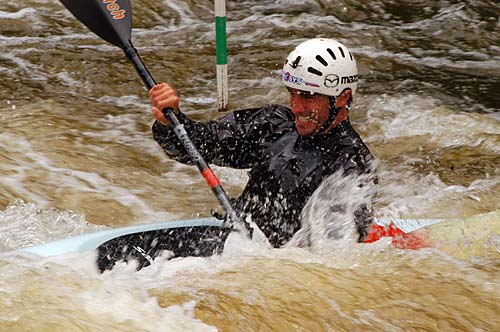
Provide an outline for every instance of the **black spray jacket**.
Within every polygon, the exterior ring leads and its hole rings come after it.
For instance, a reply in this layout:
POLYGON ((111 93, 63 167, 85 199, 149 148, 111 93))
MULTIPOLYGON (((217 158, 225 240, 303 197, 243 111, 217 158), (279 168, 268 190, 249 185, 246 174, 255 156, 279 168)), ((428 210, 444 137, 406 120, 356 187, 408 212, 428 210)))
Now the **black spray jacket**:
MULTIPOLYGON (((235 208, 244 218, 249 215, 269 239, 271 244, 277 247, 285 244, 301 226, 300 215, 303 208, 312 194, 326 177, 338 171, 348 174, 363 174, 371 172, 372 156, 366 146, 347 120, 343 122, 327 134, 310 137, 300 137, 295 129, 294 116, 289 108, 279 105, 269 105, 262 108, 236 111, 227 115, 216 121, 203 123, 191 120, 180 112, 178 116, 193 142, 208 163, 240 169, 250 169, 248 182, 242 194, 236 201, 235 208)), ((153 126, 154 138, 171 158, 183 163, 190 164, 189 156, 176 137, 171 125, 165 126, 156 121, 153 126)), ((355 219, 361 240, 365 235, 373 217, 371 210, 364 205, 355 214, 355 219)))

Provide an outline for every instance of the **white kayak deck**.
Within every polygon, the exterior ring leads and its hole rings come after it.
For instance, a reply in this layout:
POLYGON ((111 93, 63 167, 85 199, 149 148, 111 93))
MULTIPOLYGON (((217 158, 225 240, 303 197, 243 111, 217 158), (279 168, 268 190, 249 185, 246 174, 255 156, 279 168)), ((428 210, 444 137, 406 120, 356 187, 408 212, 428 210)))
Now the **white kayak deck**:
MULTIPOLYGON (((150 224, 143 224, 109 229, 55 241, 35 246, 28 247, 17 250, 17 252, 32 253, 44 257, 54 256, 71 253, 81 253, 94 250, 102 244, 112 239, 125 235, 143 232, 172 228, 196 226, 222 226, 222 221, 215 218, 203 218, 201 219, 193 219, 176 221, 162 222, 150 224)), ((443 221, 443 219, 410 219, 388 218, 380 218, 376 219, 376 223, 382 226, 386 226, 392 222, 400 229, 406 233, 443 221)))

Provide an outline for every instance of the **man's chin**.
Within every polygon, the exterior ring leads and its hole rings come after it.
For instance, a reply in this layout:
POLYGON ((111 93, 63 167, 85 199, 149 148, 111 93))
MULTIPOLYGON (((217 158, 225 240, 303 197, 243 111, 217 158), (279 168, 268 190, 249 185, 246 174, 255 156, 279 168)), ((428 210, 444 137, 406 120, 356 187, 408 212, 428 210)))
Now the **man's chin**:
POLYGON ((296 126, 297 131, 300 136, 304 137, 308 137, 313 135, 315 131, 315 128, 308 128, 310 127, 305 128, 301 126, 296 126))

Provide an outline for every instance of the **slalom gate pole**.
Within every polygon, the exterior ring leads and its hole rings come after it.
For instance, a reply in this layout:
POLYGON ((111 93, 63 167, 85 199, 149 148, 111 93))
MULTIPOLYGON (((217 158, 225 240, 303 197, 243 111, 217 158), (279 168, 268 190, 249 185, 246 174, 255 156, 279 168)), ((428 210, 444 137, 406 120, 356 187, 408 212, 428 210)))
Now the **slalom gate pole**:
POLYGON ((226 27, 226 4, 225 0, 215 0, 215 19, 216 41, 216 59, 218 100, 218 110, 222 112, 227 110, 228 98, 228 82, 227 59, 227 50, 226 27))

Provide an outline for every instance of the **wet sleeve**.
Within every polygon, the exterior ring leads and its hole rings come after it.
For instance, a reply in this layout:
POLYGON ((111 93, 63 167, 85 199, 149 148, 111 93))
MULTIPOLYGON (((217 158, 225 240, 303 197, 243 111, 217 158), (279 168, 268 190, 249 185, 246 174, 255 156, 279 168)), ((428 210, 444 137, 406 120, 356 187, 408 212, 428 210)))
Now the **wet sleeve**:
MULTIPOLYGON (((290 130, 293 126, 293 116, 290 110, 280 105, 269 105, 259 109, 250 109, 235 111, 215 121, 205 123, 192 120, 182 113, 178 115, 179 120, 184 126, 190 138, 206 162, 221 166, 226 166, 236 168, 251 168, 262 160, 265 149, 275 140, 290 130)), ((165 126, 156 121, 152 127, 154 138, 170 158, 186 164, 192 163, 188 154, 175 135, 172 124, 165 126)))
POLYGON ((341 169, 345 177, 346 176, 354 176, 359 180, 358 185, 360 187, 365 187, 367 197, 363 198, 363 202, 354 212, 354 219, 359 236, 358 241, 363 242, 374 220, 373 202, 376 196, 378 179, 376 173, 375 164, 373 160, 373 157, 366 146, 362 146, 361 149, 345 154, 345 158, 340 158, 338 159, 334 168, 338 170, 341 169))

